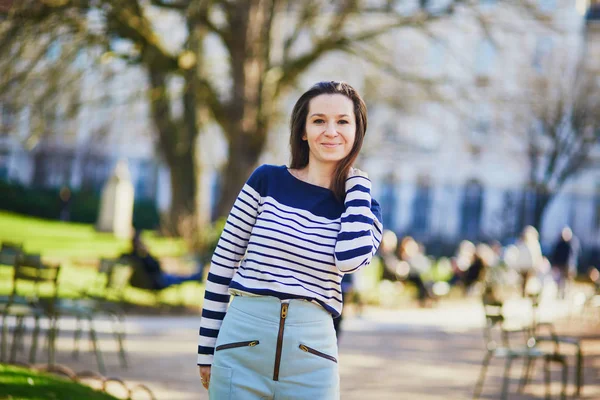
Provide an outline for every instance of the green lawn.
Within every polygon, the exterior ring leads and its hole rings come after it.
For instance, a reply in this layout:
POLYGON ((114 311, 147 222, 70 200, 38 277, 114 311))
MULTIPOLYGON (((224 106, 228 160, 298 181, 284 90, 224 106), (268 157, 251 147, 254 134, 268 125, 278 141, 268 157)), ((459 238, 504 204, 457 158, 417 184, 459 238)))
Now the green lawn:
MULTIPOLYGON (((62 269, 59 277, 60 297, 72 297, 76 293, 68 288, 88 288, 96 278, 95 266, 100 257, 115 257, 129 250, 129 240, 115 238, 110 234, 96 232, 92 225, 46 220, 0 211, 0 242, 5 241, 23 243, 26 252, 41 254, 44 260, 61 264, 62 269)), ((169 257, 179 257, 185 255, 186 247, 183 240, 170 238, 159 237, 153 232, 145 232, 143 238, 154 255, 160 258, 169 257)), ((204 286, 192 283, 183 285, 182 289, 184 305, 200 305, 204 286)), ((145 291, 128 288, 125 294, 128 302, 145 305, 152 304, 153 296, 145 291)), ((9 268, 0 268, 0 293, 10 292, 12 272, 9 268)), ((168 288, 165 293, 163 299, 166 303, 178 303, 180 299, 180 288, 168 288)))
POLYGON ((107 394, 96 391, 91 388, 51 374, 42 373, 19 367, 11 366, 0 364, 0 399, 21 399, 25 400, 70 399, 103 400, 115 400, 116 398, 107 394))
MULTIPOLYGON (((24 243, 26 252, 40 253, 45 257, 56 259, 91 259, 103 256, 108 257, 114 257, 129 249, 129 240, 114 238, 111 234, 96 232, 93 225, 46 220, 0 211, 0 241, 7 241, 24 243)), ((161 257, 183 255, 186 251, 185 244, 181 239, 161 238, 150 232, 145 232, 143 237, 147 244, 154 254, 161 257)))

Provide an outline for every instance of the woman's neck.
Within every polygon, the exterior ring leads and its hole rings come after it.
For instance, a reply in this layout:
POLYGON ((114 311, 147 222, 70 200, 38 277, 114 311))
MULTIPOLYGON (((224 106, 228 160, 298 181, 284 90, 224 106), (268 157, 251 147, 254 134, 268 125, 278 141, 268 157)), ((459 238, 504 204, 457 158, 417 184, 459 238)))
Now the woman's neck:
POLYGON ((301 179, 311 184, 319 186, 326 188, 330 188, 334 173, 336 165, 334 164, 323 164, 315 162, 309 162, 309 164, 304 168, 298 171, 301 179))

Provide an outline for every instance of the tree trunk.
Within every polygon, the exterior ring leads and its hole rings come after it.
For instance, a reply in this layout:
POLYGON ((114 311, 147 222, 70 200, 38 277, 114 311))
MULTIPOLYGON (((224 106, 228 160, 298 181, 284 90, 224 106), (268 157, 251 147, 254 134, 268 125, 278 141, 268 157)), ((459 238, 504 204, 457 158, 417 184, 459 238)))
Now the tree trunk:
MULTIPOLYGON (((151 109, 155 127, 157 129, 161 152, 170 170, 171 184, 171 204, 169 219, 166 223, 166 228, 171 233, 186 236, 193 240, 189 235, 195 235, 198 227, 196 202, 198 169, 196 165, 196 141, 198 133, 196 128, 190 129, 189 121, 176 121, 171 114, 171 100, 168 92, 167 83, 168 72, 157 62, 151 62, 154 58, 149 54, 149 60, 146 64, 149 74, 149 78, 152 89, 151 102, 151 109)), ((188 104, 185 97, 184 104, 188 104)))
POLYGON ((534 207, 534 211, 532 224, 541 234, 543 226, 543 218, 546 210, 554 195, 546 190, 538 190, 536 193, 534 207))
POLYGON ((263 149, 266 133, 257 132, 252 134, 238 135, 239 140, 230 144, 228 154, 228 161, 221 177, 222 181, 220 197, 217 207, 216 212, 217 217, 223 217, 228 215, 241 189, 256 166, 263 149))
POLYGON ((169 214, 168 228, 171 233, 186 236, 194 235, 194 231, 197 227, 197 209, 196 205, 197 183, 196 168, 195 164, 196 156, 195 146, 189 146, 185 151, 179 152, 178 157, 169 158, 168 165, 170 170, 171 190, 171 206, 169 214))
POLYGON ((262 98, 265 75, 269 64, 270 36, 274 6, 270 2, 254 0, 241 2, 230 10, 231 34, 237 39, 228 43, 232 69, 231 74, 233 80, 232 97, 227 107, 228 120, 226 124, 221 124, 229 143, 228 160, 222 178, 222 187, 216 212, 218 217, 227 216, 240 190, 257 164, 264 147, 268 130, 268 108, 262 98))

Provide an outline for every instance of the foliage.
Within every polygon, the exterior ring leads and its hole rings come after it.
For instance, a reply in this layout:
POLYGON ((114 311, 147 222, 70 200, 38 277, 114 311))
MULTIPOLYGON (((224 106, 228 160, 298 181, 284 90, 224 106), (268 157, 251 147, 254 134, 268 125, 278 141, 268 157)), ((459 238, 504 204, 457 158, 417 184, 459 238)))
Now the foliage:
POLYGON ((0 398, 25 400, 70 399, 103 400, 115 400, 116 398, 108 394, 97 391, 89 387, 66 379, 58 376, 34 371, 19 367, 0 364, 0 398))
MULTIPOLYGON (((61 213, 60 188, 31 188, 15 183, 0 181, 0 210, 5 210, 47 219, 59 219, 61 213)), ((100 196, 94 192, 84 191, 74 191, 71 195, 69 218, 72 222, 87 223, 95 223, 98 217, 100 202, 100 196)), ((135 202, 133 216, 133 225, 140 229, 156 229, 159 225, 160 218, 157 208, 153 200, 142 199, 135 202)))

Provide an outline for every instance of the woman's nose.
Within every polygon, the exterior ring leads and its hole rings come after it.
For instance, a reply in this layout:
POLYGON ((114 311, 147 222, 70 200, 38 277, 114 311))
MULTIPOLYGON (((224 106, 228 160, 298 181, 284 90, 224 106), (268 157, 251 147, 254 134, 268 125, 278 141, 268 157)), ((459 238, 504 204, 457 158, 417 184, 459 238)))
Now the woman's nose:
POLYGON ((338 134, 337 132, 335 123, 328 123, 326 127, 325 135, 328 136, 337 136, 338 134))

